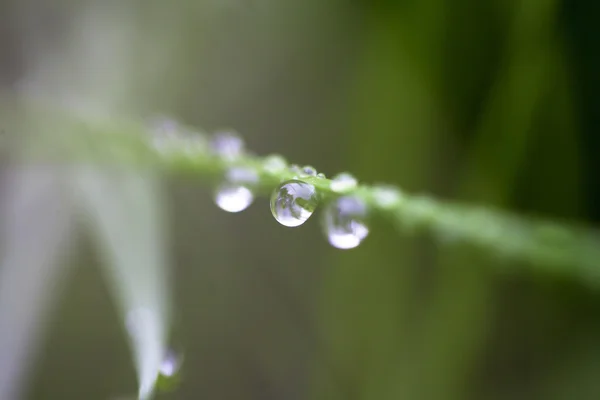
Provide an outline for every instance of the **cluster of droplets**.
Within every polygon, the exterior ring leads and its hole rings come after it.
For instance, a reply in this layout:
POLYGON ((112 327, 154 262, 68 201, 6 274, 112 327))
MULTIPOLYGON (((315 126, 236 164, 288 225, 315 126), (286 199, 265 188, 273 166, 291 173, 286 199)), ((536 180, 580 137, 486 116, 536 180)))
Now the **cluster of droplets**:
MULTIPOLYGON (((253 203, 256 189, 260 182, 260 173, 277 177, 286 175, 292 178, 280 183, 274 190, 270 198, 270 209, 276 221, 287 227, 297 227, 305 223, 313 214, 317 207, 323 200, 314 183, 314 179, 326 179, 325 174, 319 172, 312 166, 289 165, 284 158, 278 155, 270 155, 263 159, 261 164, 254 167, 246 165, 236 165, 236 161, 246 155, 244 141, 232 130, 221 130, 214 133, 210 141, 200 134, 182 134, 179 125, 166 119, 155 125, 153 140, 154 148, 162 153, 204 151, 210 156, 224 161, 224 165, 233 164, 226 168, 222 181, 215 189, 214 200, 218 207, 227 212, 236 213, 245 210, 253 203)), ((323 206, 322 225, 329 242, 333 246, 340 249, 348 249, 356 247, 367 237, 369 230, 365 221, 367 217, 367 206, 363 199, 352 194, 358 186, 358 180, 349 173, 340 173, 329 181, 329 190, 340 196, 329 201, 323 206)), ((402 198, 401 193, 392 187, 381 186, 373 188, 373 202, 382 209, 394 207, 402 198)))
MULTIPOLYGON (((326 204, 323 213, 323 228, 330 244, 338 249, 350 249, 356 247, 367 237, 369 230, 365 222, 367 214, 365 202, 354 195, 347 195, 335 199, 326 204)), ((273 192, 270 199, 270 207, 273 215, 278 222, 287 227, 296 227, 301 225, 311 217, 320 201, 320 197, 314 185, 295 179, 281 183, 273 192)), ((351 175, 345 174, 342 179, 349 179, 351 175)), ((309 176, 318 176, 316 172, 309 176)))

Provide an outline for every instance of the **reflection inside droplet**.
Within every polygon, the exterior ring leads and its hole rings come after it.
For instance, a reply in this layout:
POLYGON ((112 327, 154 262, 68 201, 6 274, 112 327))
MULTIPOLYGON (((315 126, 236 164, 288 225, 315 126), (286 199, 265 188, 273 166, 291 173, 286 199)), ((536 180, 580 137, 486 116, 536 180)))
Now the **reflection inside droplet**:
POLYGON ((291 180, 285 182, 275 189, 271 196, 270 206, 273 215, 278 222, 287 227, 296 227, 303 224, 313 213, 318 203, 318 199, 315 187, 310 184, 296 180, 291 180))

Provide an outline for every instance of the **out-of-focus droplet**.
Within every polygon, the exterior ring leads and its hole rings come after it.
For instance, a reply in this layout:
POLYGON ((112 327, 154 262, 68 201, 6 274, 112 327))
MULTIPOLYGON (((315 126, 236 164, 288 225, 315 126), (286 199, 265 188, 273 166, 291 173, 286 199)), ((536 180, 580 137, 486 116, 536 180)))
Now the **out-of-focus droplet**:
POLYGON ((278 222, 287 227, 296 227, 304 223, 313 213, 318 204, 318 196, 315 187, 310 184, 296 180, 291 180, 283 183, 275 189, 271 196, 270 203, 270 207, 273 215, 278 222))
POLYGON ((149 129, 150 133, 150 140, 152 148, 156 151, 164 155, 170 154, 178 150, 181 146, 179 132, 179 125, 175 120, 164 117, 159 117, 151 121, 149 129))
POLYGON ((180 128, 178 122, 174 119, 163 116, 153 118, 150 122, 150 129, 153 134, 167 136, 175 136, 179 132, 180 128))
POLYGON ((234 213, 243 211, 251 205, 254 199, 254 196, 251 190, 242 185, 226 182, 219 186, 215 192, 215 196, 214 199, 216 204, 225 211, 234 213))
POLYGON ((377 185, 372 188, 373 198, 374 201, 377 206, 386 209, 392 207, 402 200, 402 192, 395 187, 387 185, 377 185))
POLYGON ((357 247, 366 237, 370 231, 364 221, 366 214, 366 206, 364 202, 356 197, 352 196, 345 196, 337 199, 328 204, 325 209, 323 215, 323 222, 326 235, 330 244, 335 247, 341 249, 349 249, 357 247))
POLYGON ((210 145, 211 150, 213 154, 224 159, 231 160, 239 158, 244 154, 245 146, 243 141, 239 135, 235 132, 230 130, 222 130, 214 133, 210 145))
POLYGON ((165 355, 161 363, 159 371, 161 375, 165 377, 170 378, 177 374, 180 368, 182 361, 181 357, 172 350, 168 350, 165 355))
POLYGON ((318 172, 317 177, 321 179, 326 179, 326 175, 323 173, 319 173, 318 172))
POLYGON ((236 166, 228 169, 225 177, 227 181, 231 183, 246 184, 255 184, 258 182, 259 178, 257 171, 248 167, 236 166))
POLYGON ((163 392, 171 391, 177 388, 181 380, 181 369, 183 362, 183 356, 171 349, 168 349, 160 365, 157 386, 158 391, 163 392))
POLYGON ((342 193, 347 192, 357 187, 358 183, 357 179, 349 173, 340 173, 333 178, 330 186, 333 191, 338 193, 342 193))
POLYGON ((248 167, 236 166, 228 169, 225 175, 225 181, 216 189, 214 197, 215 203, 222 209, 229 212, 239 212, 244 210, 252 204, 254 197, 251 188, 258 182, 259 178, 257 171, 248 167))
POLYGON ((310 176, 312 177, 317 176, 317 171, 314 167, 307 165, 302 168, 302 176, 310 176))
POLYGON ((274 174, 281 172, 287 168, 287 162, 282 156, 278 155, 270 155, 265 158, 263 162, 263 167, 265 171, 269 173, 274 174))
POLYGON ((296 175, 296 177, 300 177, 301 176, 303 172, 301 167, 299 165, 295 164, 291 164, 289 167, 290 172, 296 175))

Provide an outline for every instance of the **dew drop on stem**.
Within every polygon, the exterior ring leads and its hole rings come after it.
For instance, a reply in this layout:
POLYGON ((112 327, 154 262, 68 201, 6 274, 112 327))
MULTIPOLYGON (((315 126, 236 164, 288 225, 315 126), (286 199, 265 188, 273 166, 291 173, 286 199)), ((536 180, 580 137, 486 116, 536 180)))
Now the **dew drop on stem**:
POLYGON ((296 227, 303 224, 313 213, 318 204, 318 196, 315 188, 313 185, 297 180, 290 180, 283 183, 274 190, 271 196, 270 203, 270 207, 273 215, 278 222, 287 227, 296 227))
POLYGON ((332 190, 337 193, 342 193, 347 192, 356 188, 358 184, 357 178, 348 173, 340 173, 333 178, 330 185, 331 189, 332 190))
POLYGON ((323 214, 323 221, 324 229, 330 244, 335 247, 341 249, 349 249, 357 247, 367 236, 370 231, 364 221, 366 214, 366 206, 364 202, 356 197, 352 196, 343 196, 333 201, 327 205, 323 214))
POLYGON ((222 130, 214 133, 210 143, 210 147, 211 151, 214 155, 227 160, 234 160, 242 156, 245 150, 245 145, 242 139, 235 131, 227 130, 222 130))

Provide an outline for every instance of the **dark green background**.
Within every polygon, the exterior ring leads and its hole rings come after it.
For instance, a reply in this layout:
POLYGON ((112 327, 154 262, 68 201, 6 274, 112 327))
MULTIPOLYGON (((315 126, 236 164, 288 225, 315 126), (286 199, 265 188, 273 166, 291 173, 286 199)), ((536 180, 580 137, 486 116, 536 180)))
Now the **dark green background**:
MULTIPOLYGON (((125 64, 131 71, 113 102, 126 116, 167 114, 208 130, 229 126, 241 131, 249 147, 260 154, 279 152, 293 162, 311 164, 328 175, 348 169, 362 181, 395 183, 407 191, 498 206, 523 213, 600 222, 599 139, 600 113, 600 3, 589 0, 407 0, 233 0, 116 2, 6 0, 0 3, 0 82, 5 90, 25 78, 50 54, 58 58, 54 84, 60 88, 91 86, 125 64), (90 66, 69 47, 82 15, 101 16, 100 40, 122 30, 135 37, 121 65, 108 58, 90 66)), ((212 205, 211 190, 200 180, 173 177, 165 182, 171 219, 169 248, 175 280, 176 319, 174 345, 186 353, 181 385, 160 399, 371 399, 600 399, 600 296, 579 282, 547 275, 464 247, 442 247, 425 237, 404 237, 385 223, 372 227, 371 235, 359 249, 343 252, 328 247, 315 217, 298 229, 282 228, 271 216, 266 199, 260 199, 244 213, 230 216, 212 205)), ((83 236, 72 260, 73 266, 36 362, 28 392, 28 399, 111 399, 135 393, 135 377, 124 334, 101 273, 96 249, 83 236)), ((83 92, 93 98, 95 88, 83 92)))

